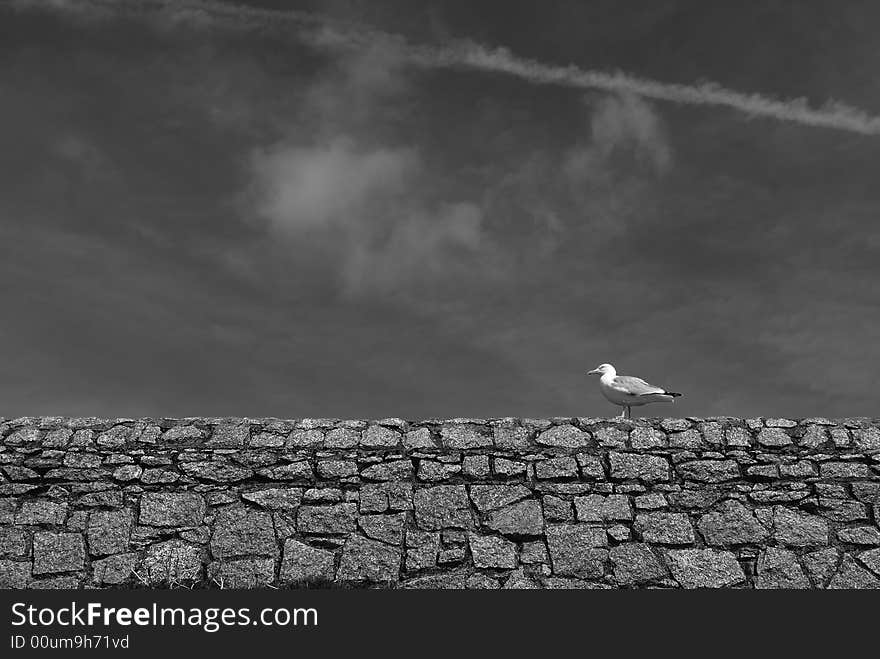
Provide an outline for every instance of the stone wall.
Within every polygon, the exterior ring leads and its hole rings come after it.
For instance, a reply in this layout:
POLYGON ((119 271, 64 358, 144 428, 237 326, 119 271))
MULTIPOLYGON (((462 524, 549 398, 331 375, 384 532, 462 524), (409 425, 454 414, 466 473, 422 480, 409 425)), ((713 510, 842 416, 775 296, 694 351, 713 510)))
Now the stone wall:
POLYGON ((877 588, 880 581, 880 421, 868 419, 601 419, 585 418, 404 421, 396 418, 377 421, 242 419, 130 419, 0 418, 0 586, 8 588, 179 587, 292 587, 549 588, 612 587, 877 588))

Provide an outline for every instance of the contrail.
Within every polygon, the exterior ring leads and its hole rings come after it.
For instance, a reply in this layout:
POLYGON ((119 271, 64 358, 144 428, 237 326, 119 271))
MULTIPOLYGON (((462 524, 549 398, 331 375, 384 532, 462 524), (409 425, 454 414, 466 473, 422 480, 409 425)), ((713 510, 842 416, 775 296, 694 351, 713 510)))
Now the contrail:
POLYGON ((872 135, 880 134, 880 117, 839 102, 830 101, 821 107, 811 107, 806 99, 780 99, 725 88, 715 83, 692 85, 661 82, 621 73, 586 70, 574 65, 558 66, 516 56, 505 48, 492 48, 469 41, 457 41, 441 46, 411 44, 401 36, 331 19, 324 16, 292 10, 275 10, 211 0, 12 0, 12 7, 21 10, 44 10, 89 19, 120 17, 157 19, 174 24, 274 33, 294 31, 299 39, 325 48, 338 49, 362 49, 381 43, 395 48, 404 60, 423 68, 450 68, 508 75, 535 84, 556 85, 574 89, 590 89, 632 94, 653 99, 681 104, 727 107, 754 117, 764 117, 816 127, 822 127, 872 135))

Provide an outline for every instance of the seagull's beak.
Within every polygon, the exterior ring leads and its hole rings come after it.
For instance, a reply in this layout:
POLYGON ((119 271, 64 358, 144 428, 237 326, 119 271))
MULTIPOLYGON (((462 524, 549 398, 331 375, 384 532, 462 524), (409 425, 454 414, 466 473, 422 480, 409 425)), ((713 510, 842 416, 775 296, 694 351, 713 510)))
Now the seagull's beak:
POLYGON ((599 374, 599 370, 597 369, 592 369, 594 370, 588 371, 587 375, 599 374))

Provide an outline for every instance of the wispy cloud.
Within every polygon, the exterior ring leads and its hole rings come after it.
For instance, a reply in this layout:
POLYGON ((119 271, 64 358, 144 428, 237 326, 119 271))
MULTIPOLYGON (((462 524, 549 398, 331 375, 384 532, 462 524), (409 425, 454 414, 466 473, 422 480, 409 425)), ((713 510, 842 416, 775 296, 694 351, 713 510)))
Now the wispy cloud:
POLYGON ((407 149, 390 149, 380 148, 369 151, 358 151, 349 139, 339 138, 328 144, 310 148, 277 146, 270 150, 258 152, 253 158, 253 168, 258 188, 258 214, 268 220, 274 229, 281 233, 332 225, 342 225, 350 223, 364 211, 369 202, 396 197, 405 191, 411 173, 419 164, 414 152, 407 149))
POLYGON ((482 208, 470 202, 427 204, 420 197, 422 164, 416 151, 408 148, 364 147, 347 138, 341 138, 309 147, 294 145, 276 145, 270 150, 257 152, 252 159, 253 188, 253 212, 268 224, 269 234, 297 249, 303 244, 320 247, 331 263, 344 293, 355 294, 407 292, 453 280, 456 276, 486 270, 479 257, 486 258, 482 208))
POLYGON ((715 83, 692 85, 668 83, 641 78, 618 72, 613 73, 585 70, 574 65, 556 66, 518 57, 505 48, 490 49, 478 44, 464 43, 452 49, 434 51, 434 59, 429 51, 424 63, 436 66, 446 62, 451 66, 459 65, 491 72, 506 73, 537 84, 553 84, 576 88, 628 93, 652 99, 691 105, 702 105, 727 107, 755 116, 762 116, 811 126, 832 128, 867 134, 880 134, 880 117, 839 102, 830 101, 820 108, 811 107, 804 98, 779 100, 758 94, 745 93, 725 88, 715 83))
POLYGON ((244 214, 265 223, 268 237, 298 253, 300 259, 315 260, 327 268, 341 293, 350 296, 391 295, 411 300, 420 298, 426 292, 457 285, 463 277, 490 277, 492 248, 485 234, 483 207, 466 199, 432 197, 431 172, 418 147, 408 141, 382 137, 373 129, 375 116, 393 111, 394 103, 387 102, 407 92, 406 77, 390 73, 401 66, 397 54, 378 43, 360 55, 341 56, 331 69, 318 77, 303 92, 303 110, 283 131, 284 136, 269 146, 254 150, 249 158, 250 190, 245 201, 244 214), (301 250, 308 244, 308 255, 301 250))
POLYGON ((820 107, 811 106, 806 99, 778 99, 760 94, 736 91, 711 82, 695 85, 671 83, 642 78, 624 73, 587 70, 574 65, 561 66, 520 57, 505 48, 494 48, 464 40, 440 46, 409 44, 400 36, 379 31, 360 25, 335 21, 323 16, 299 11, 267 9, 211 0, 27 0, 13 0, 11 7, 21 10, 48 10, 86 17, 118 16, 159 18, 174 24, 242 30, 277 31, 294 29, 294 35, 321 47, 339 49, 359 49, 372 46, 379 41, 394 44, 412 65, 430 68, 459 68, 509 75, 534 84, 557 85, 575 89, 589 89, 632 94, 653 99, 681 104, 725 107, 753 116, 771 118, 809 126, 829 128, 865 134, 880 134, 880 117, 841 102, 831 101, 820 107))
POLYGON ((606 96, 596 104, 591 117, 591 144, 578 146, 569 152, 563 170, 575 185, 594 178, 599 174, 607 170, 607 160, 618 150, 624 149, 629 151, 635 160, 646 165, 659 175, 668 170, 672 159, 672 152, 660 119, 647 102, 632 94, 620 94, 606 96))

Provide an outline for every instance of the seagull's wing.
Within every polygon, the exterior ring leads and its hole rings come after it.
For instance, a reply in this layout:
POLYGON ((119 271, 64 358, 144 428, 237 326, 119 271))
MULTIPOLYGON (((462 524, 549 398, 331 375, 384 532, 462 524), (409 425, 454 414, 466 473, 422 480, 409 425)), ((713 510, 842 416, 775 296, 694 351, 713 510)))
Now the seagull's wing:
POLYGON ((616 376, 612 383, 612 387, 623 393, 636 396, 655 394, 664 394, 665 390, 659 387, 650 384, 639 378, 631 376, 616 376))

